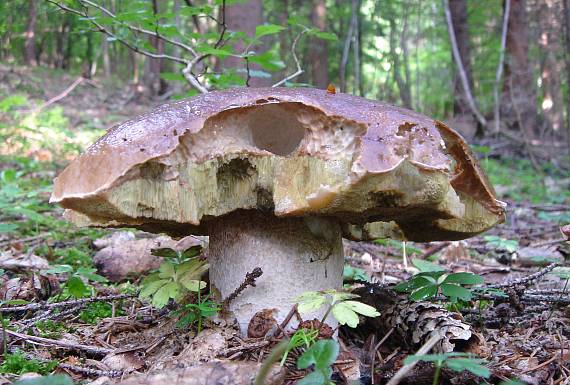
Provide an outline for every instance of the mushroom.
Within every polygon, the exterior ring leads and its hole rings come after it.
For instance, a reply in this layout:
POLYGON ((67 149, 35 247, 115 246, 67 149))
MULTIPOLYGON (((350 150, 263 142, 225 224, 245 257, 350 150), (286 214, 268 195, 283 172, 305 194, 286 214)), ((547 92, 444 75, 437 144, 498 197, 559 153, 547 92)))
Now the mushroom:
POLYGON ((56 179, 51 201, 64 206, 68 218, 80 225, 140 228, 146 231, 167 233, 174 236, 209 235, 210 282, 223 299, 233 292, 255 267, 261 268, 264 275, 232 301, 230 307, 244 333, 253 314, 273 308, 276 321, 282 321, 290 310, 295 297, 304 292, 342 288, 343 261, 342 237, 361 240, 389 237, 412 241, 457 240, 476 235, 505 220, 505 205, 498 200, 468 146, 458 134, 444 124, 412 111, 355 96, 304 88, 237 88, 214 92, 162 106, 147 114, 114 127, 69 165, 56 179))

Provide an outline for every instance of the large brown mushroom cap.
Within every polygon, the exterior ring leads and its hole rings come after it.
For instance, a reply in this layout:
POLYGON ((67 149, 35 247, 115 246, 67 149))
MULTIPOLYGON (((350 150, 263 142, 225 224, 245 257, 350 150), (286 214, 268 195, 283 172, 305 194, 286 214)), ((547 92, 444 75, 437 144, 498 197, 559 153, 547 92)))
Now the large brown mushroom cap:
POLYGON ((504 220, 504 204, 496 199, 493 191, 467 145, 459 135, 442 123, 408 110, 354 96, 304 88, 237 88, 207 94, 163 106, 139 118, 114 127, 64 170, 56 180, 51 200, 72 211, 69 216, 79 223, 104 226, 131 226, 174 234, 204 233, 209 222, 237 210, 261 210, 279 217, 324 216, 339 219, 346 236, 359 239, 389 236, 421 241, 465 238, 481 232, 504 220))

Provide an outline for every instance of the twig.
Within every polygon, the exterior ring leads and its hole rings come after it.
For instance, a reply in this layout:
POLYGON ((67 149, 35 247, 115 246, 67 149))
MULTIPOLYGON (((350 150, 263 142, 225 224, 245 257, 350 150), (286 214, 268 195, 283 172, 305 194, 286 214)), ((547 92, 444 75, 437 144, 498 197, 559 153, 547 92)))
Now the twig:
POLYGON ((260 277, 263 273, 262 268, 257 267, 251 272, 246 273, 246 277, 244 281, 240 285, 240 286, 233 291, 226 299, 224 299, 221 305, 222 309, 222 312, 225 312, 231 302, 249 286, 255 287, 255 280, 260 277))
POLYGON ((0 307, 0 313, 6 313, 24 311, 33 311, 41 309, 49 309, 80 305, 81 304, 85 304, 93 302, 124 299, 136 297, 136 295, 132 294, 118 294, 114 295, 110 295, 98 297, 85 298, 54 303, 34 303, 26 305, 21 306, 7 307, 0 307))
POLYGON ((484 288, 491 288, 496 289, 510 287, 519 286, 523 286, 527 287, 531 285, 535 281, 541 278, 545 275, 552 271, 558 264, 556 263, 552 263, 539 271, 530 275, 504 283, 485 286, 484 288))
POLYGON ((253 343, 225 349, 219 352, 217 356, 227 356, 234 353, 246 350, 250 350, 257 349, 264 347, 270 344, 270 341, 266 340, 261 341, 253 343))
POLYGON ((276 87, 280 86, 284 84, 288 81, 304 73, 304 71, 301 66, 299 59, 296 52, 297 45, 303 35, 309 31, 308 29, 305 29, 299 33, 294 40, 291 47, 291 50, 294 62, 295 62, 297 70, 292 74, 289 75, 283 79, 276 83, 271 86, 276 87))
POLYGON ((81 309, 86 305, 84 304, 80 304, 76 306, 58 313, 54 313, 52 308, 45 313, 38 316, 25 321, 22 325, 18 330, 18 332, 24 332, 24 331, 38 322, 68 316, 66 315, 72 314, 81 309))
MULTIPOLYGON (((411 362, 413 363, 405 365, 399 369, 396 373, 390 380, 386 385, 395 385, 399 384, 402 379, 415 367, 418 361, 411 362)), ((422 346, 414 355, 424 355, 428 353, 443 337, 436 331, 422 346)))
POLYGON ((556 360, 559 356, 557 352, 555 355, 546 361, 534 367, 523 370, 521 373, 522 374, 528 373, 534 371, 543 367, 551 363, 556 360))
POLYGON ((38 113, 43 109, 49 106, 54 103, 58 102, 64 98, 70 93, 80 84, 86 79, 82 77, 79 77, 67 88, 59 94, 49 100, 37 108, 36 108, 34 112, 38 113))
POLYGON ((62 363, 57 366, 62 369, 66 369, 75 372, 81 373, 90 376, 104 377, 102 376, 111 377, 121 377, 124 372, 117 370, 110 370, 106 371, 92 368, 87 368, 80 366, 62 363))
POLYGON ((51 235, 51 233, 47 232, 46 233, 42 233, 37 235, 24 238, 16 239, 11 239, 3 241, 0 242, 0 247, 3 247, 17 242, 21 243, 25 243, 37 240, 51 235))
POLYGON ((17 338, 25 340, 29 342, 34 342, 47 345, 56 346, 72 350, 79 350, 84 351, 88 353, 99 355, 105 355, 113 352, 113 349, 102 348, 88 345, 78 344, 56 340, 24 334, 16 332, 10 330, 6 330, 7 334, 17 338))
POLYGON ((278 337, 281 333, 284 333, 285 328, 297 311, 298 304, 294 304, 293 306, 287 315, 282 322, 278 327, 278 329, 275 334, 274 337, 278 337))

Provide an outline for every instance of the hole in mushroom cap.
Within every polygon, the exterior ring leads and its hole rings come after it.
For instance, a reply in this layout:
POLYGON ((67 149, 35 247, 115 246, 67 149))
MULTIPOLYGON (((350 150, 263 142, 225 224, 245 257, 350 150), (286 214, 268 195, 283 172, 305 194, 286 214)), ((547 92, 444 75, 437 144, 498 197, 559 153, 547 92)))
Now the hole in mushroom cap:
POLYGON ((253 141, 256 147, 270 152, 277 155, 285 156, 294 152, 301 142, 305 134, 305 130, 303 126, 295 116, 295 112, 283 105, 278 104, 262 105, 255 109, 248 115, 249 125, 253 141))

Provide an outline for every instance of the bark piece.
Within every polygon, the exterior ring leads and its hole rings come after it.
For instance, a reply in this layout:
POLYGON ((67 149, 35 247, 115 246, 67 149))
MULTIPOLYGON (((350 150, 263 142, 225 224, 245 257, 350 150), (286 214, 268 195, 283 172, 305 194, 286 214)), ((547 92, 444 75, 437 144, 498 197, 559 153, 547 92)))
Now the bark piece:
MULTIPOLYGON (((173 369, 163 372, 133 377, 119 383, 121 385, 169 385, 173 384, 182 385, 250 385, 254 380, 262 364, 258 363, 233 361, 215 361, 194 366, 183 369, 173 369)), ((283 371, 276 365, 269 373, 266 383, 270 384, 279 385, 283 383, 284 377, 283 371)))

